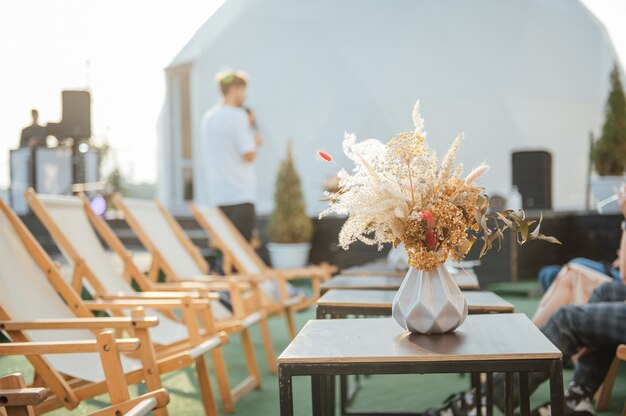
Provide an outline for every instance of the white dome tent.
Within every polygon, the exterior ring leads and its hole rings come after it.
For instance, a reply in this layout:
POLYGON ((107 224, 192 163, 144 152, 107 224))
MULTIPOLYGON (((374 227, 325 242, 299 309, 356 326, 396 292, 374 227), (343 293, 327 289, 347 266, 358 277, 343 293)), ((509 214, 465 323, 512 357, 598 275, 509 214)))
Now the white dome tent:
POLYGON ((221 98, 213 76, 223 69, 243 69, 251 76, 248 104, 255 110, 265 142, 257 158, 259 214, 272 210, 275 173, 285 153, 286 141, 292 139, 295 159, 310 213, 314 216, 326 205, 320 201, 324 180, 337 169, 314 158, 320 148, 332 154, 341 166, 344 160, 341 147, 344 131, 355 132, 360 139, 370 138, 389 139, 395 133, 412 128, 411 109, 419 97, 430 145, 443 153, 460 131, 466 134, 458 158, 469 168, 485 161, 493 167, 482 182, 489 191, 506 194, 511 186, 511 152, 521 150, 547 150, 553 154, 553 208, 561 210, 584 208, 589 132, 600 128, 609 87, 609 72, 618 59, 603 25, 577 0, 511 0, 437 1, 395 0, 389 3, 375 0, 229 0, 203 25, 166 70, 168 91, 161 120, 159 195, 168 208, 180 212, 192 194, 189 185, 193 182, 193 198, 200 203, 207 200, 198 167, 203 162, 199 150, 201 116, 221 98))

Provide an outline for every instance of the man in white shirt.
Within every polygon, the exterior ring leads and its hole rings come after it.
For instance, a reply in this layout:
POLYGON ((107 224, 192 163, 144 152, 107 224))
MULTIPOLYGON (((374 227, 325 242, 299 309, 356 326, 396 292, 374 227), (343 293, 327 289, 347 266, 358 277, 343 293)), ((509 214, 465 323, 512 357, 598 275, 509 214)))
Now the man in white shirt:
POLYGON ((254 163, 261 140, 253 129, 247 112, 243 107, 246 96, 247 76, 241 72, 228 72, 218 74, 217 79, 224 101, 216 105, 205 114, 202 121, 201 142, 203 168, 208 189, 208 197, 211 205, 219 206, 245 237, 250 241, 255 222, 256 182, 254 163))

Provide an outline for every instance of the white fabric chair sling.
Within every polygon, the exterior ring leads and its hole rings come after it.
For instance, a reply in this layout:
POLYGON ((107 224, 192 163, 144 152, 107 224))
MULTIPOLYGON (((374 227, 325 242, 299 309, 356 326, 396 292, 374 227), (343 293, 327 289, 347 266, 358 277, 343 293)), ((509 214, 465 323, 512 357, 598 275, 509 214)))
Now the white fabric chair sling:
MULTIPOLYGON (((31 321, 44 318, 71 319, 76 317, 49 282, 46 276, 27 251, 12 225, 4 213, 0 210, 0 305, 6 314, 16 321, 31 321)), ((59 371, 73 377, 94 382, 102 382, 104 378, 98 355, 94 354, 64 355, 50 355, 45 358, 59 371)), ((25 331, 30 339, 37 342, 62 341, 70 341, 78 339, 95 340, 95 336, 90 330, 57 330, 53 331, 25 331)), ((141 368, 141 364, 137 361, 122 356, 122 363, 126 372, 141 368)))
POLYGON ((163 215, 157 203, 151 200, 142 200, 130 198, 123 198, 123 204, 130 212, 136 224, 130 224, 144 246, 154 253, 158 253, 172 270, 176 277, 191 278, 208 274, 208 265, 190 252, 180 241, 179 237, 163 215))
MULTIPOLYGON (((65 196, 37 195, 29 194, 29 201, 35 213, 49 230, 59 247, 63 248, 68 260, 77 262, 94 276, 98 286, 103 286, 97 292, 113 295, 118 293, 127 294, 136 292, 114 265, 112 254, 107 252, 101 243, 85 211, 90 208, 81 197, 65 196)), ((231 390, 229 384, 225 360, 221 353, 213 352, 213 358, 219 368, 218 378, 223 379, 220 388, 225 409, 231 411, 235 403, 244 393, 252 390, 260 385, 260 377, 252 343, 247 334, 247 328, 260 320, 259 314, 246 318, 240 323, 227 308, 218 301, 214 300, 211 302, 212 316, 218 320, 226 320, 222 328, 242 333, 247 362, 251 374, 231 390), (234 394, 238 390, 243 394, 234 394)), ((187 326, 157 311, 147 309, 148 314, 159 317, 161 324, 151 330, 152 337, 157 344, 169 345, 190 340, 187 326)), ((201 333, 210 336, 213 334, 200 329, 201 333)))
MULTIPOLYGON (((193 255, 197 253, 197 247, 186 247, 182 242, 191 243, 184 237, 176 234, 174 227, 168 222, 169 218, 161 211, 161 207, 155 201, 126 198, 122 200, 116 198, 127 212, 127 220, 144 246, 150 250, 154 256, 160 257, 161 263, 171 271, 172 276, 167 276, 174 279, 188 279, 201 281, 208 273, 208 265, 203 258, 193 255)), ((261 282, 261 290, 274 301, 278 298, 276 285, 269 281, 261 282)), ((249 267, 243 274, 260 274, 261 270, 250 262, 249 267)))
MULTIPOLYGON (((11 251, 2 248, 1 264, 3 289, 0 307, 5 314, 4 319, 19 320, 51 318, 62 319, 81 317, 94 318, 87 304, 80 296, 63 278, 57 268, 26 228, 5 203, 0 200, 0 209, 3 214, 3 227, 0 239, 11 251), (7 280, 16 275, 22 277, 21 285, 15 285, 13 281, 7 280)), ((159 350, 154 362, 155 368, 148 376, 133 375, 133 383, 145 378, 151 386, 158 379, 157 389, 161 387, 159 376, 160 368, 170 371, 195 364, 203 403, 206 415, 217 415, 217 409, 209 381, 208 368, 204 354, 208 352, 221 355, 221 345, 225 334, 221 333, 214 336, 200 337, 196 332, 191 340, 184 326, 175 322, 178 340, 159 350), (185 332, 185 338, 182 337, 179 324, 185 332)), ((62 356, 50 356, 50 361, 61 372, 86 381, 101 382, 94 379, 100 376, 99 366, 91 364, 98 357, 62 356)), ((147 300, 132 302, 122 302, 123 308, 141 306, 146 308, 181 309, 183 304, 178 300, 155 302, 147 300)), ((50 331, 45 334, 33 335, 33 340, 45 340, 49 337, 56 341, 59 336, 86 339, 87 333, 94 337, 90 331, 76 334, 72 329, 71 333, 64 331, 50 331)), ((125 369, 130 371, 141 369, 141 365, 124 357, 123 365, 125 369)), ((149 334, 153 332, 151 327, 142 340, 150 351, 154 351, 149 334)), ((94 309, 106 309, 114 306, 115 301, 105 302, 95 305, 94 309)), ((158 336, 164 339, 167 334, 157 331, 158 336)), ((133 331, 133 324, 129 321, 128 330, 133 331)), ((35 194, 29 191, 27 199, 35 194)), ((202 305, 207 308, 209 304, 205 301, 202 305)))
MULTIPOLYGON (((221 250, 226 258, 226 268, 230 267, 230 261, 238 272, 251 275, 277 276, 283 273, 290 274, 290 270, 270 269, 258 254, 219 208, 194 204, 190 204, 190 208, 196 219, 210 236, 215 245, 221 250)), ((266 295, 273 301, 280 302, 282 298, 276 281, 268 279, 262 286, 266 295)), ((297 295, 281 301, 291 306, 304 301, 302 296, 297 295)), ((316 267, 310 267, 297 271, 298 276, 304 276, 309 272, 316 274, 321 271, 316 267)))
POLYGON ((321 282, 329 279, 335 268, 329 265, 313 266, 297 269, 273 269, 267 266, 249 243, 220 209, 216 207, 198 205, 191 203, 189 207, 196 220, 209 236, 212 244, 222 252, 223 260, 223 268, 227 275, 233 272, 233 267, 238 273, 263 276, 264 280, 261 285, 267 300, 267 308, 269 313, 276 314, 285 314, 289 331, 292 338, 296 335, 295 321, 292 314, 296 310, 303 309, 314 305, 320 294, 320 286, 321 282), (311 278, 312 296, 308 299, 303 295, 295 294, 288 281, 295 278, 311 278))
MULTIPOLYGON (((134 288, 129 284, 116 268, 111 254, 107 252, 99 240, 84 211, 82 198, 67 196, 56 196, 37 194, 36 199, 41 202, 50 218, 67 242, 82 259, 85 267, 88 267, 102 285, 107 294, 136 292, 134 288)), ((187 339, 189 336, 185 326, 171 319, 156 311, 148 310, 148 314, 159 317, 160 325, 153 329, 151 334, 154 341, 160 344, 167 344, 187 339)), ((219 319, 230 316, 230 311, 217 301, 213 301, 211 305, 214 315, 219 319)), ((59 248, 64 251, 66 246, 61 241, 56 241, 59 248)), ((68 261, 72 262, 72 257, 64 253, 68 261)))

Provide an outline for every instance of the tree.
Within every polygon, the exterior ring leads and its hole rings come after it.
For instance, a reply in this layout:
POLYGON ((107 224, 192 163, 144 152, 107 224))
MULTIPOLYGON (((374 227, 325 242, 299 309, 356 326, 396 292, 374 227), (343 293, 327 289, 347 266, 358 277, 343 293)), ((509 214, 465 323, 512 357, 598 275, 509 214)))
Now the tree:
POLYGON ((275 206, 270 218, 269 225, 269 232, 271 241, 277 243, 303 243, 311 240, 313 229, 312 221, 306 213, 304 199, 302 194, 300 178, 295 168, 290 143, 287 144, 287 157, 282 163, 277 176, 275 193, 274 197, 275 201, 275 206))
POLYGON ((618 68, 616 64, 610 75, 611 85, 611 90, 605 108, 605 122, 602 130, 602 134, 598 141, 594 144, 592 151, 592 156, 596 170, 601 176, 613 175, 618 176, 622 175, 626 169, 626 97, 624 91, 623 85, 620 79, 618 68))

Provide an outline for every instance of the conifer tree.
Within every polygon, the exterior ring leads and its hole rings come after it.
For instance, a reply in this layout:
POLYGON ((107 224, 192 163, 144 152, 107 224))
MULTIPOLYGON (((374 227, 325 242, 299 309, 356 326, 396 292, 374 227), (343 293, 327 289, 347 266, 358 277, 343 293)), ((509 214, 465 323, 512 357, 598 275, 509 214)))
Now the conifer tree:
POLYGON ((269 221, 269 232, 271 241, 277 243, 300 243, 309 242, 312 236, 313 228, 312 220, 307 215, 303 196, 301 186, 300 178, 294 166, 291 148, 291 142, 287 144, 287 157, 282 163, 277 176, 275 194, 275 206, 269 221))
POLYGON ((626 97, 624 91, 623 85, 620 79, 618 68, 616 64, 610 75, 611 85, 611 90, 605 108, 605 122, 602 130, 602 134, 598 141, 593 145, 592 155, 597 173, 602 176, 611 175, 619 176, 623 174, 626 169, 626 97))

